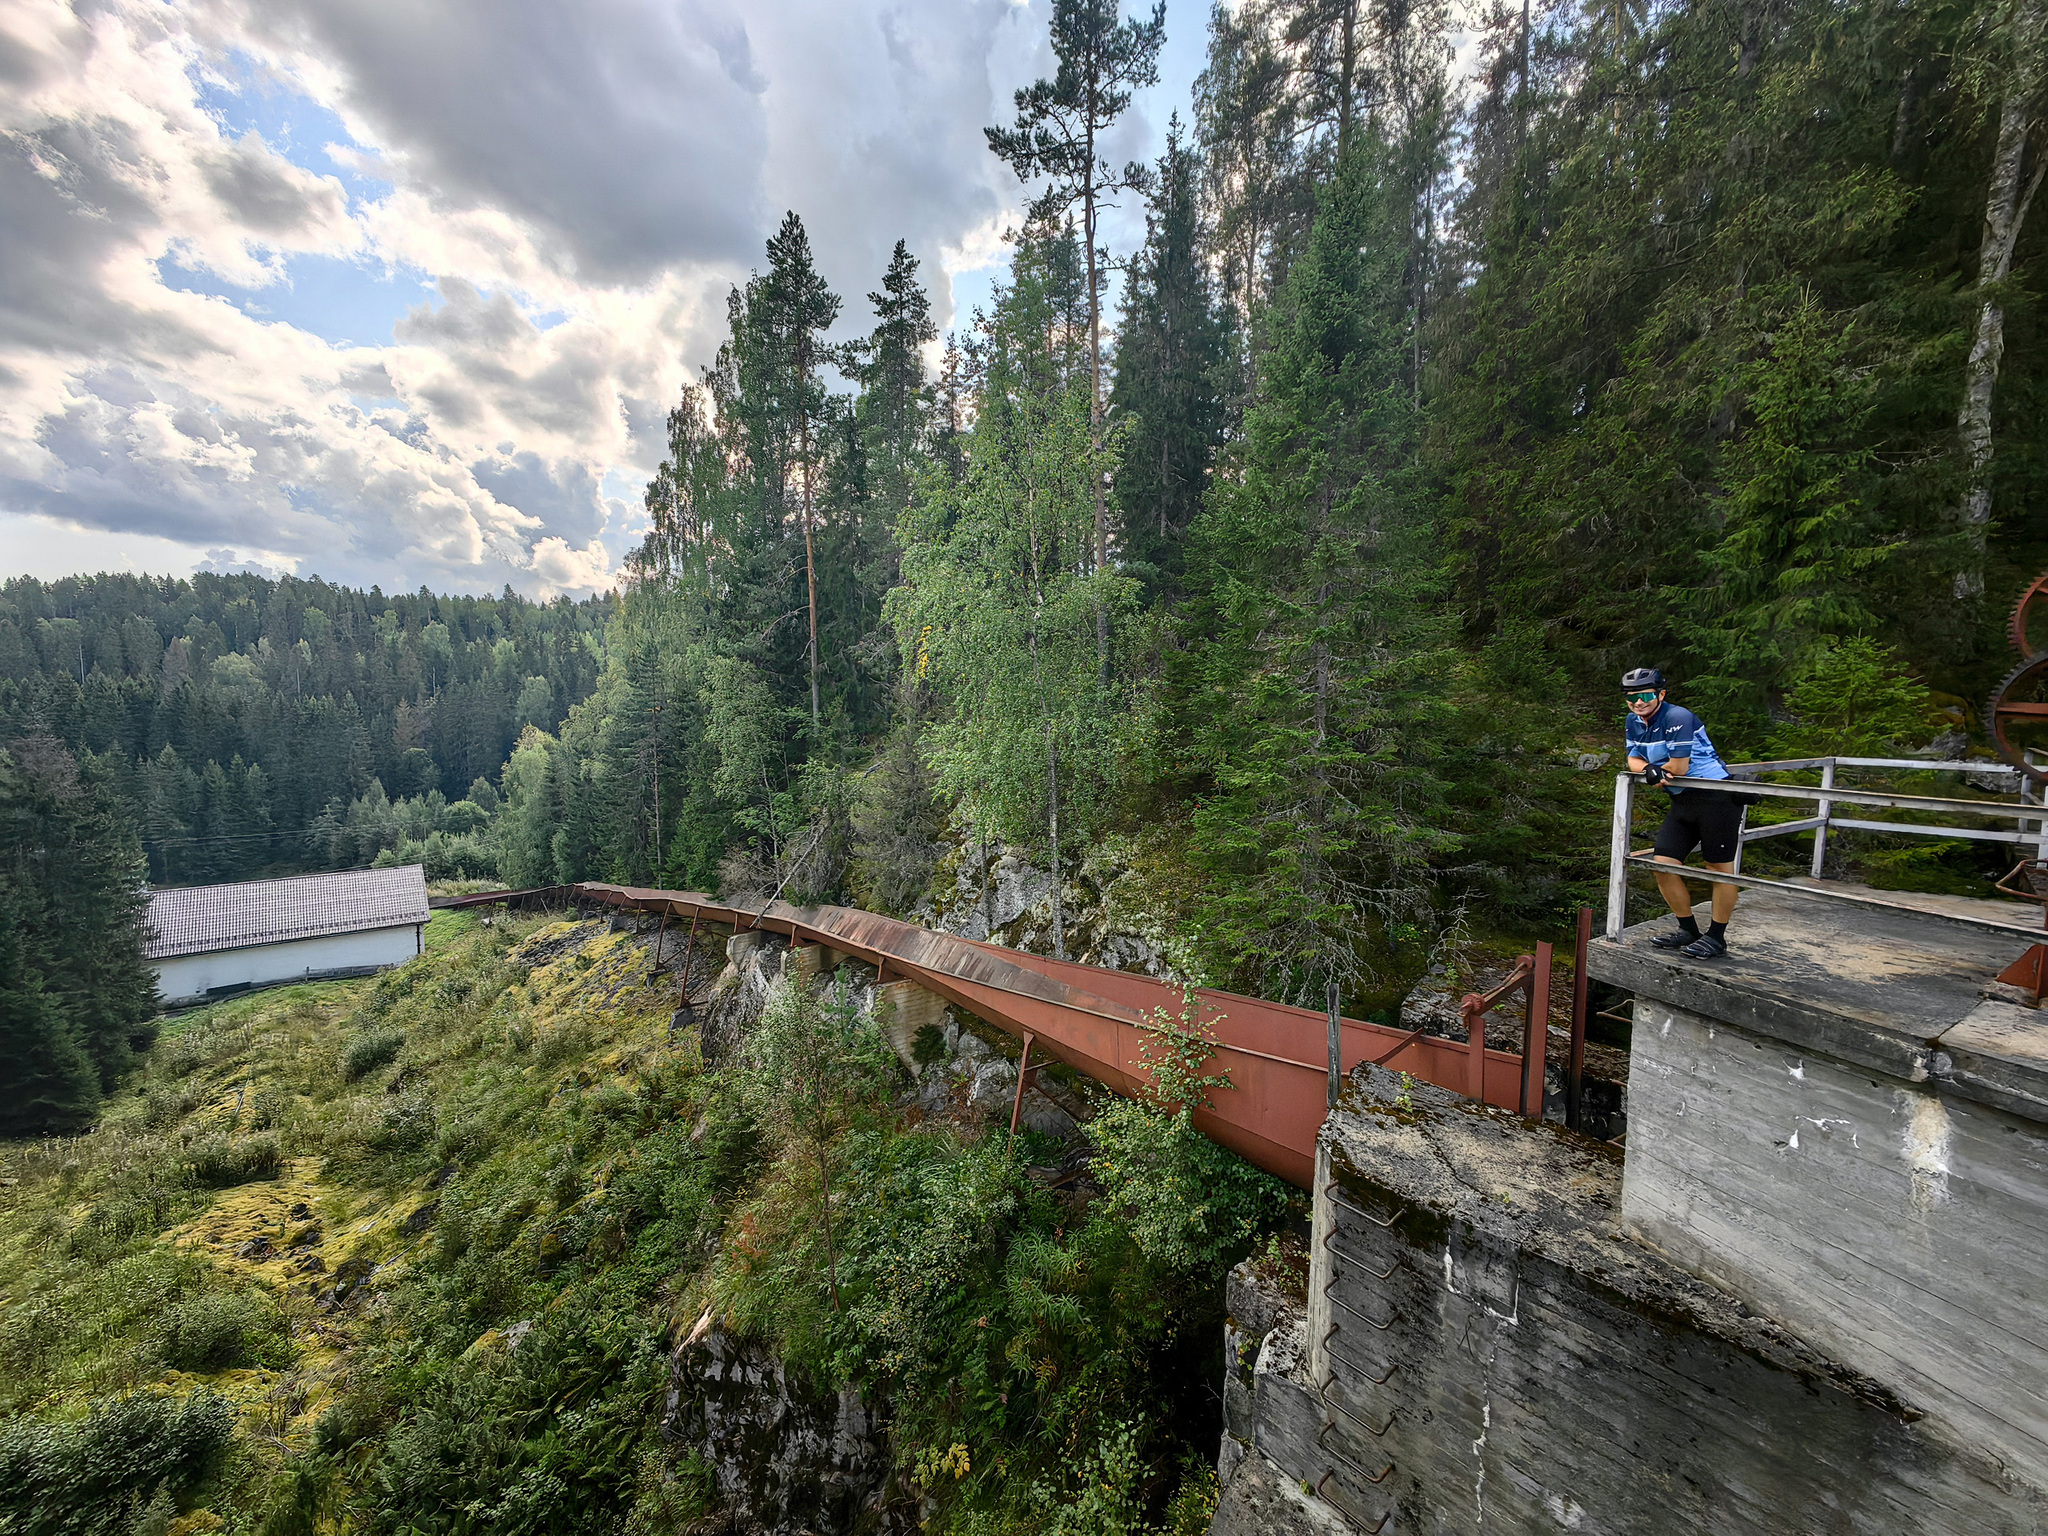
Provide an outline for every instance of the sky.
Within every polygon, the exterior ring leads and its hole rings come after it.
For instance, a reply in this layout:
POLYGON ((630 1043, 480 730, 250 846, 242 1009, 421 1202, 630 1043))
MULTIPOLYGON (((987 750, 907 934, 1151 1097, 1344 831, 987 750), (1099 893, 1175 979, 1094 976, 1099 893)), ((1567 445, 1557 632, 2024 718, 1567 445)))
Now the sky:
MULTIPOLYGON (((765 263, 764 242, 790 208, 806 221, 822 272, 845 301, 839 332, 862 334, 893 243, 907 240, 944 329, 986 302, 1028 193, 986 149, 982 128, 1012 118, 1012 92, 1055 67, 1045 40, 1048 0, 577 0, 0 0, 0 576, 250 569, 406 590, 580 595, 607 588, 644 528, 640 492, 661 455, 664 415, 723 339, 727 290, 765 263)), ((1208 0, 1169 0, 1160 85, 1142 93, 1104 151, 1113 164, 1157 157, 1203 63, 1208 0)), ((1127 252, 1143 235, 1136 198, 1108 216, 1106 243, 1127 252)))

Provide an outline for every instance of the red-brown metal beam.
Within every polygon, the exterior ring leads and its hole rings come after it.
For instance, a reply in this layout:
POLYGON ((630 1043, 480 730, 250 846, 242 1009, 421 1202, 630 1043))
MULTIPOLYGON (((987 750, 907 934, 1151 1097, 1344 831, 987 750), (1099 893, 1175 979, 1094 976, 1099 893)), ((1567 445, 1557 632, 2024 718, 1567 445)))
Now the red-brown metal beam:
MULTIPOLYGON (((1146 1097, 1151 1085, 1141 1046, 1153 1037, 1159 1014, 1178 1022, 1184 1007, 1182 988, 1153 978, 1049 959, 929 930, 856 909, 725 903, 699 893, 584 884, 569 889, 575 898, 601 905, 755 928, 769 925, 910 978, 993 1025, 1031 1041, 1034 1057, 1052 1057, 1127 1097, 1146 1097)), ((1316 1137, 1327 1110, 1326 1017, 1320 1012, 1207 989, 1195 990, 1196 1005, 1218 1045, 1204 1072, 1227 1074, 1231 1083, 1194 1115, 1198 1129, 1263 1168, 1305 1189, 1312 1179, 1316 1137)), ((1406 1043, 1388 1065, 1454 1091, 1467 1091, 1475 1058, 1488 1102, 1513 1111, 1522 1102, 1522 1057, 1426 1035, 1406 1043)), ((1340 1023, 1344 1071, 1402 1044, 1406 1031, 1344 1018, 1340 1023)))

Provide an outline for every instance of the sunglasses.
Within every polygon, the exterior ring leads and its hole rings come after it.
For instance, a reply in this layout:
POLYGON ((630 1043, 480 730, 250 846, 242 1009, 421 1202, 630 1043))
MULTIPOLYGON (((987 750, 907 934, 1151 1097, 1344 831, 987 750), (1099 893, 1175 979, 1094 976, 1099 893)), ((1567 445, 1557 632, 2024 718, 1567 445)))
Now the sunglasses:
POLYGON ((1624 698, 1626 702, 1634 703, 1641 702, 1651 702, 1657 699, 1660 694, 1656 689, 1648 691, 1625 693, 1624 698))

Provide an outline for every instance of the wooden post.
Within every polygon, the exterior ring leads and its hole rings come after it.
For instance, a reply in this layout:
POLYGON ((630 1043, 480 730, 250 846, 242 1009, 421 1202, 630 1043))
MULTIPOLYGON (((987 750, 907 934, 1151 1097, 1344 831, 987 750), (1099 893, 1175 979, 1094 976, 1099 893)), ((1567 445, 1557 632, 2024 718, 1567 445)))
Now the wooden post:
POLYGON ((1553 960, 1553 947, 1548 941, 1537 944, 1533 973, 1529 983, 1527 1018, 1525 1028, 1520 1112, 1526 1118, 1541 1120, 1544 1114, 1546 1090, 1546 1061, 1550 982, 1553 960))
POLYGON ((1340 989, 1337 983, 1330 982, 1327 991, 1328 1078, 1328 1106, 1333 1110, 1339 1102, 1342 1078, 1341 1043, 1340 989))
POLYGON ((1566 1076, 1566 1125, 1574 1130, 1582 1129, 1582 1082, 1589 1004, 1588 950, 1592 931, 1593 911, 1592 907, 1581 907, 1578 912, 1571 1024, 1571 1041, 1566 1076))
MULTIPOLYGON (((1812 879, 1822 878, 1833 802, 1827 798, 1821 798, 1816 813, 1821 823, 1815 830, 1810 872, 1812 879)), ((1830 757, 1822 767, 1821 789, 1834 788, 1836 770, 1835 761, 1830 757)), ((2026 782, 2023 776, 2021 795, 2024 800, 2026 782)))
POLYGON ((1619 937, 1626 925, 1629 840, 1631 836, 1635 782, 1632 774, 1625 772, 1617 775, 1611 836, 1606 937, 1619 937))
POLYGON ((1020 1121, 1022 1095, 1025 1090, 1027 1074, 1031 1069, 1030 1064, 1031 1051, 1035 1036, 1027 1030, 1024 1035, 1023 1048, 1020 1059, 1017 1082, 1013 1100, 1013 1108, 1010 1125, 1010 1131, 1013 1138, 1017 1133, 1020 1121))

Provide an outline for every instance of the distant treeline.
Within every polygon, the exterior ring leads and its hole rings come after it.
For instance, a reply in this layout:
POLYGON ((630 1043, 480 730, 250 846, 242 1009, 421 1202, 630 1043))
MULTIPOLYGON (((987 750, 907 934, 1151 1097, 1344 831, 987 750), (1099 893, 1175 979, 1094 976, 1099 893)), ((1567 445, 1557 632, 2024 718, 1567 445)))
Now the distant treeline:
POLYGON ((592 688, 603 665, 602 639, 612 600, 534 602, 511 593, 480 598, 364 592, 319 581, 201 574, 189 580, 104 575, 46 583, 22 578, 0 586, 0 742, 45 734, 107 763, 107 783, 129 803, 153 881, 205 882, 324 867, 362 851, 337 845, 330 830, 359 801, 465 797, 476 780, 496 777, 523 727, 553 728, 592 688))

